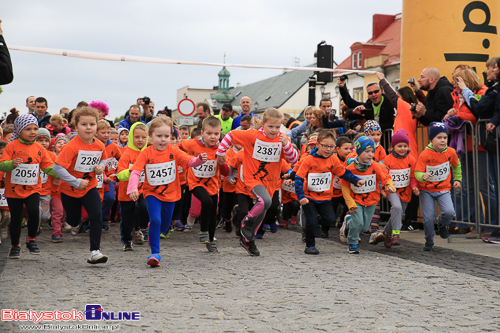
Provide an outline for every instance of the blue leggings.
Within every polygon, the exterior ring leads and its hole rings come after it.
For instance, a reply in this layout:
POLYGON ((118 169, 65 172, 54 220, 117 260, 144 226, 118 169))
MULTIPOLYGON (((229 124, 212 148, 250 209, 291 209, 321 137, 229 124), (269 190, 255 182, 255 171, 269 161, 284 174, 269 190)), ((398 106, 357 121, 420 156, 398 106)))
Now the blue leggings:
POLYGON ((173 212, 175 206, 175 202, 164 202, 158 199, 152 195, 148 195, 150 196, 146 197, 147 209, 150 217, 149 234, 149 244, 151 249, 151 253, 160 253, 160 233, 167 233, 169 230, 173 212))

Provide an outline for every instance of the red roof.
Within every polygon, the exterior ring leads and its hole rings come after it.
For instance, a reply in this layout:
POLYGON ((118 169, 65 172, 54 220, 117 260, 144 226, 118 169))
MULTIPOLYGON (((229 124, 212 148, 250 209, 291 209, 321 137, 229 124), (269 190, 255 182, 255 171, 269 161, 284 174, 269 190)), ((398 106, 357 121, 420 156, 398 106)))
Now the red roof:
MULTIPOLYGON (((400 62, 401 38, 401 15, 387 15, 375 14, 373 17, 373 37, 365 43, 361 43, 357 42, 351 45, 351 50, 362 51, 363 62, 364 64, 364 59, 379 55, 387 55, 388 59, 384 62, 383 67, 401 63, 400 62)), ((352 69, 352 59, 350 55, 338 66, 335 68, 342 69, 352 69)))

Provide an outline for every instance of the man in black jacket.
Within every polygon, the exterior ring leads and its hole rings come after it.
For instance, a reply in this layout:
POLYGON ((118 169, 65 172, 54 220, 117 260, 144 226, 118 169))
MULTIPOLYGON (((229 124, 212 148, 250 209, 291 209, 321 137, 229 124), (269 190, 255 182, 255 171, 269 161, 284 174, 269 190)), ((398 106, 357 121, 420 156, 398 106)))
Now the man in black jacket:
POLYGON ((10 84, 13 80, 13 73, 12 64, 9 51, 3 37, 3 31, 1 27, 2 20, 0 20, 0 85, 10 84))
POLYGON ((338 78, 337 81, 340 89, 340 93, 344 102, 351 110, 346 111, 346 118, 350 120, 357 120, 361 119, 378 121, 381 127, 382 131, 393 128, 394 122, 394 113, 395 115, 394 107, 386 96, 382 92, 378 83, 374 82, 368 84, 366 88, 368 96, 368 99, 365 103, 359 102, 351 98, 347 89, 345 86, 345 82, 338 78))
MULTIPOLYGON (((453 107, 454 102, 451 94, 454 88, 446 77, 440 77, 439 69, 430 67, 423 70, 418 81, 421 90, 428 92, 426 97, 424 103, 420 102, 416 105, 416 110, 412 112, 413 116, 423 125, 428 125, 432 122, 441 122, 446 113, 453 107)), ((419 91, 415 92, 419 97, 419 91)))

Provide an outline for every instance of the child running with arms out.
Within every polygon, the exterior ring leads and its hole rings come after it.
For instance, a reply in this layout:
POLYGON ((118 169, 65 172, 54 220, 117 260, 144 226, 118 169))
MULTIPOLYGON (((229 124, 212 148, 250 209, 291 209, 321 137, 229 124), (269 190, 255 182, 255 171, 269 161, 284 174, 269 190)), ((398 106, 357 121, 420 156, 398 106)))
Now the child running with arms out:
POLYGON ((375 205, 380 201, 379 181, 383 183, 387 192, 392 193, 396 192, 391 179, 385 167, 373 160, 376 147, 374 141, 370 138, 366 136, 361 136, 355 143, 355 147, 357 155, 354 159, 349 159, 347 169, 366 182, 362 186, 358 187, 351 185, 349 188, 349 183, 343 179, 341 181, 343 194, 352 218, 348 220, 347 225, 343 226, 344 230, 344 237, 347 237, 348 249, 348 253, 353 254, 359 254, 358 242, 360 233, 369 229, 375 209, 375 205))
POLYGON ((232 145, 242 145, 244 154, 243 165, 243 181, 257 201, 241 222, 241 234, 240 245, 251 255, 257 251, 254 241, 255 234, 263 220, 266 213, 272 203, 272 196, 277 188, 281 183, 281 158, 294 165, 297 161, 298 155, 284 133, 280 133, 280 129, 284 114, 273 108, 269 108, 263 113, 262 126, 259 130, 252 129, 231 131, 227 134, 220 145, 217 153, 220 164, 225 162, 225 153, 232 145))
POLYGON ((335 135, 333 131, 328 129, 324 129, 318 135, 316 146, 304 159, 295 177, 295 189, 297 196, 306 216, 306 247, 304 252, 307 254, 319 254, 319 250, 315 247, 315 233, 318 223, 318 215, 320 216, 324 224, 329 226, 335 222, 335 215, 331 200, 333 193, 333 179, 336 176, 356 186, 363 186, 365 181, 355 176, 343 166, 337 157, 334 153, 335 147, 335 135))
POLYGON ((410 143, 408 133, 403 129, 399 129, 392 137, 391 145, 393 149, 391 153, 384 159, 385 166, 389 169, 389 173, 392 179, 393 184, 396 189, 396 193, 388 193, 388 199, 391 204, 390 217, 384 229, 384 244, 387 249, 394 245, 400 245, 400 239, 399 239, 403 215, 412 196, 412 192, 418 196, 419 194, 418 184, 414 174, 416 162, 415 158, 410 153, 410 143))
POLYGON ((20 247, 21 225, 23 218, 24 206, 26 206, 28 217, 28 234, 26 245, 31 254, 41 254, 36 241, 39 223, 40 194, 42 187, 40 175, 40 169, 48 174, 55 175, 52 171, 53 161, 48 155, 46 150, 37 142, 38 136, 38 121, 33 115, 28 114, 17 117, 14 123, 14 133, 6 147, 0 159, 0 171, 5 172, 5 194, 11 215, 10 231, 11 247, 9 255, 10 260, 20 258, 20 247))
MULTIPOLYGON (((139 185, 142 171, 145 171, 144 184, 142 188, 144 197, 146 201, 150 219, 148 234, 152 254, 147 259, 147 264, 152 267, 159 267, 161 262, 160 247, 160 234, 169 230, 175 204, 181 197, 181 189, 176 165, 180 165, 184 168, 196 167, 204 163, 207 159, 206 154, 201 154, 196 158, 184 152, 170 144, 173 134, 173 123, 170 117, 160 116, 151 121, 149 128, 149 139, 152 145, 141 151, 130 170, 130 177, 127 188, 127 194, 134 202, 140 199, 139 185)), ((141 132, 134 128, 129 132, 134 135, 141 132)), ((134 139, 129 137, 129 141, 134 139)))
POLYGON ((436 221, 439 234, 443 238, 448 238, 449 234, 447 226, 455 214, 454 208, 450 192, 451 188, 451 171, 453 172, 454 180, 453 187, 457 190, 461 188, 461 180, 462 178, 460 162, 457 156, 455 149, 447 146, 448 130, 446 126, 440 122, 432 122, 429 127, 429 144, 420 155, 415 168, 415 177, 419 182, 418 186, 420 191, 420 199, 423 217, 425 244, 423 250, 432 252, 434 243, 434 222, 436 221), (441 213, 436 219, 434 205, 436 201, 439 205, 441 213))
POLYGON ((89 107, 83 107, 74 112, 73 118, 78 134, 66 144, 57 157, 54 166, 54 171, 61 179, 59 190, 61 194, 61 199, 66 215, 67 223, 75 228, 80 224, 82 217, 82 205, 87 212, 90 229, 89 233, 91 254, 87 262, 91 264, 106 263, 109 258, 100 252, 100 247, 102 228, 101 198, 97 189, 97 175, 101 175, 106 165, 107 157, 104 144, 95 138, 98 119, 98 111, 89 107))

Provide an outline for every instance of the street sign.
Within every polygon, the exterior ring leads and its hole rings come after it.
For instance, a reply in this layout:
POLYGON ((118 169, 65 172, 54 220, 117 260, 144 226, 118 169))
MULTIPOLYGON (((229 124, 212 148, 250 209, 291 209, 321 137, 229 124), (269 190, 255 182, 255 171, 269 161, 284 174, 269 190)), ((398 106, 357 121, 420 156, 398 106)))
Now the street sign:
POLYGON ((189 117, 181 116, 179 119, 179 126, 190 126, 194 125, 194 119, 193 117, 189 117))
POLYGON ((186 99, 181 100, 178 104, 178 110, 181 116, 191 116, 195 111, 195 103, 191 100, 186 98, 186 99))

